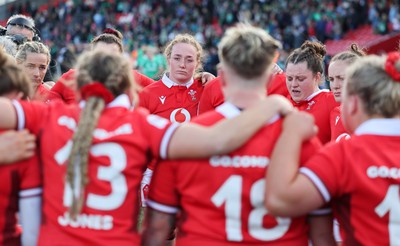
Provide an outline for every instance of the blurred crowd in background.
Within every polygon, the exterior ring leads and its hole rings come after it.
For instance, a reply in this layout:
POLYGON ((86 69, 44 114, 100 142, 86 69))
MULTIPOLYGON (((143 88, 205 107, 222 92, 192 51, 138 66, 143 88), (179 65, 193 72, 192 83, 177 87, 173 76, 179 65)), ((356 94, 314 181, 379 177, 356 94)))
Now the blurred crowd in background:
POLYGON ((317 39, 322 42, 331 39, 340 39, 344 33, 366 24, 372 25, 374 32, 381 34, 400 30, 398 1, 373 0, 315 0, 293 1, 269 0, 234 0, 230 1, 216 0, 143 0, 139 1, 117 0, 68 0, 42 6, 35 6, 30 1, 9 6, 9 14, 22 13, 32 16, 40 33, 43 42, 50 47, 52 56, 59 64, 62 72, 68 70, 75 61, 75 55, 85 49, 93 37, 99 34, 107 27, 113 27, 121 31, 124 36, 123 40, 126 54, 132 58, 136 67, 146 75, 155 79, 166 68, 166 62, 162 54, 163 46, 177 34, 187 32, 193 34, 202 45, 205 51, 204 64, 204 70, 216 74, 215 66, 218 62, 216 47, 223 32, 227 27, 237 22, 249 22, 264 28, 274 37, 283 43, 280 62, 285 60, 287 52, 298 47, 307 39, 317 39))

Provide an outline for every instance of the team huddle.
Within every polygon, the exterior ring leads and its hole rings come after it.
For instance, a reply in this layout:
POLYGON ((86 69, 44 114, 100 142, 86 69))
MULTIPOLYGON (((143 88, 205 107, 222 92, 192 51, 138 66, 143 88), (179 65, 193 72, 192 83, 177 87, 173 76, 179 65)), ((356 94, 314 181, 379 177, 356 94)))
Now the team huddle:
POLYGON ((396 52, 381 56, 367 55, 355 44, 332 58, 326 75, 330 83, 330 90, 321 90, 319 86, 324 78, 324 47, 321 43, 308 41, 289 54, 283 71, 276 67, 275 60, 281 44, 262 29, 248 24, 238 24, 226 30, 218 46, 218 76, 198 72, 201 67, 202 47, 192 35, 178 34, 165 49, 168 70, 159 81, 153 81, 132 68, 131 63, 123 56, 121 33, 111 29, 93 39, 90 50, 81 55, 75 67, 62 76, 53 86, 42 81, 50 60, 48 48, 39 42, 29 41, 19 47, 15 58, 0 49, 0 77, 4 86, 0 86, 0 127, 3 132, 27 129, 36 139, 37 146, 27 160, 1 161, 2 197, 0 222, 1 232, 0 241, 5 245, 208 245, 216 246, 243 245, 400 245, 400 118, 400 53, 396 52), (334 237, 334 224, 340 233, 334 237))

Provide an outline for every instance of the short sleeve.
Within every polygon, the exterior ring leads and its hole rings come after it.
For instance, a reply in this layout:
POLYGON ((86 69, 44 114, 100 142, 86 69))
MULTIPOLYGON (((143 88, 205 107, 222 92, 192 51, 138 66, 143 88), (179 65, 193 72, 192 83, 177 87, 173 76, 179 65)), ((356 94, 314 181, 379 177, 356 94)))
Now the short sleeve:
POLYGON ((341 196, 343 188, 343 182, 347 179, 346 172, 343 168, 343 159, 344 153, 342 150, 343 148, 341 144, 329 144, 320 151, 314 156, 301 168, 300 167, 300 172, 309 178, 313 183, 319 191, 326 202, 329 202, 333 196, 341 196))
POLYGON ((33 134, 37 135, 45 123, 48 115, 50 106, 44 103, 40 102, 30 102, 13 100, 13 105, 16 111, 17 117, 17 129, 20 130, 26 128, 33 134))
POLYGON ((19 164, 21 166, 19 167, 21 179, 20 188, 20 198, 28 198, 41 195, 42 191, 41 171, 39 163, 39 160, 37 156, 35 156, 19 164))
POLYGON ((310 140, 302 144, 302 150, 300 158, 300 163, 303 164, 304 164, 313 156, 322 148, 322 145, 320 141, 317 137, 315 137, 310 140))
POLYGON ((172 214, 179 212, 179 196, 175 186, 177 181, 175 176, 176 172, 175 168, 178 163, 175 161, 161 161, 157 166, 153 175, 149 191, 149 198, 147 204, 150 207, 161 212, 172 214))
POLYGON ((142 125, 142 129, 145 135, 145 137, 149 144, 151 150, 155 157, 159 157, 163 159, 167 159, 167 152, 170 141, 175 131, 179 127, 179 123, 172 123, 168 120, 163 118, 156 115, 148 114, 147 110, 141 109, 137 109, 142 115, 144 117, 144 121, 142 125))
POLYGON ((225 99, 224 98, 220 82, 218 77, 211 81, 205 86, 200 99, 199 104, 198 115, 214 109, 223 103, 225 99))

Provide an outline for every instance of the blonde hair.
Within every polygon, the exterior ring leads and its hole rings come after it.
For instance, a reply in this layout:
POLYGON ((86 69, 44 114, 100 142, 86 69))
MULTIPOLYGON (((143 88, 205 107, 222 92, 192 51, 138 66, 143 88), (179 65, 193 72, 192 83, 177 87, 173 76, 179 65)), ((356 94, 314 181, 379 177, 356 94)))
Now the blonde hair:
POLYGON ((174 45, 180 43, 184 43, 192 45, 196 50, 196 59, 198 66, 197 64, 196 70, 197 72, 201 71, 202 67, 201 63, 203 54, 203 49, 199 42, 191 35, 189 34, 178 34, 173 40, 168 43, 164 50, 164 54, 167 59, 171 58, 172 49, 174 45))
MULTIPOLYGON (((126 92, 130 89, 135 93, 135 84, 129 61, 120 54, 114 54, 107 52, 97 51, 93 51, 82 54, 78 60, 77 73, 76 77, 79 88, 95 81, 101 83, 116 97, 126 92)), ((72 199, 72 204, 70 208, 70 216, 74 219, 81 211, 84 201, 84 190, 88 180, 87 174, 88 170, 88 158, 89 152, 92 142, 92 135, 102 112, 105 106, 105 102, 102 98, 94 96, 87 98, 85 106, 82 111, 77 129, 72 138, 73 144, 72 150, 68 159, 67 174, 67 180, 74 191, 75 170, 79 168, 80 176, 80 195, 77 200, 74 195, 72 199)), ((138 96, 134 94, 135 100, 138 96)))
POLYGON ((361 57, 366 56, 366 53, 361 49, 360 49, 358 45, 354 43, 353 42, 347 51, 344 51, 337 54, 332 58, 330 62, 339 61, 343 61, 349 64, 353 63, 355 60, 361 57))
POLYGON ((34 41, 28 41, 30 42, 25 42, 25 43, 19 46, 18 51, 15 57, 18 63, 22 63, 22 62, 26 61, 28 52, 29 53, 44 54, 47 56, 47 65, 50 63, 51 57, 48 47, 42 43, 34 41))
MULTIPOLYGON (((345 95, 357 95, 362 100, 365 112, 370 116, 379 115, 386 118, 390 118, 400 115, 400 82, 395 80, 386 73, 385 68, 386 56, 381 57, 375 56, 368 56, 366 57, 362 57, 357 60, 346 70, 345 95)), ((400 70, 400 63, 398 60, 395 66, 398 72, 400 70)))
POLYGON ((3 49, 0 49, 0 76, 1 80, 0 87, 0 95, 4 95, 13 92, 22 92, 23 94, 22 99, 26 99, 33 94, 33 90, 32 85, 28 77, 9 55, 7 55, 3 49))
POLYGON ((229 28, 224 35, 218 46, 218 54, 221 61, 225 62, 228 66, 232 68, 241 76, 249 79, 260 76, 266 71, 273 61, 277 49, 281 46, 279 42, 271 37, 269 34, 260 28, 254 27, 248 24, 238 24, 237 26, 229 28))

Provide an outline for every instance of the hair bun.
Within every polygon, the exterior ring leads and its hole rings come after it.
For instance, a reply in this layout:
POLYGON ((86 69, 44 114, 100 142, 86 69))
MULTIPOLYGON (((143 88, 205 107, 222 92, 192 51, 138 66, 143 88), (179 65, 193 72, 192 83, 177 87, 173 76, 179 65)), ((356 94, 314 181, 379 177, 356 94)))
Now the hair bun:
POLYGON ((326 50, 325 45, 324 45, 318 41, 310 42, 312 41, 307 40, 301 45, 300 49, 304 50, 308 48, 314 51, 314 52, 322 57, 324 57, 326 53, 326 50))
POLYGON ((118 38, 121 39, 123 39, 123 37, 122 33, 117 30, 113 28, 107 28, 103 30, 103 34, 109 34, 113 35, 118 38))
POLYGON ((357 55, 358 56, 363 57, 361 56, 365 56, 367 55, 366 52, 365 52, 361 49, 360 48, 356 43, 352 43, 350 46, 350 51, 357 55))

